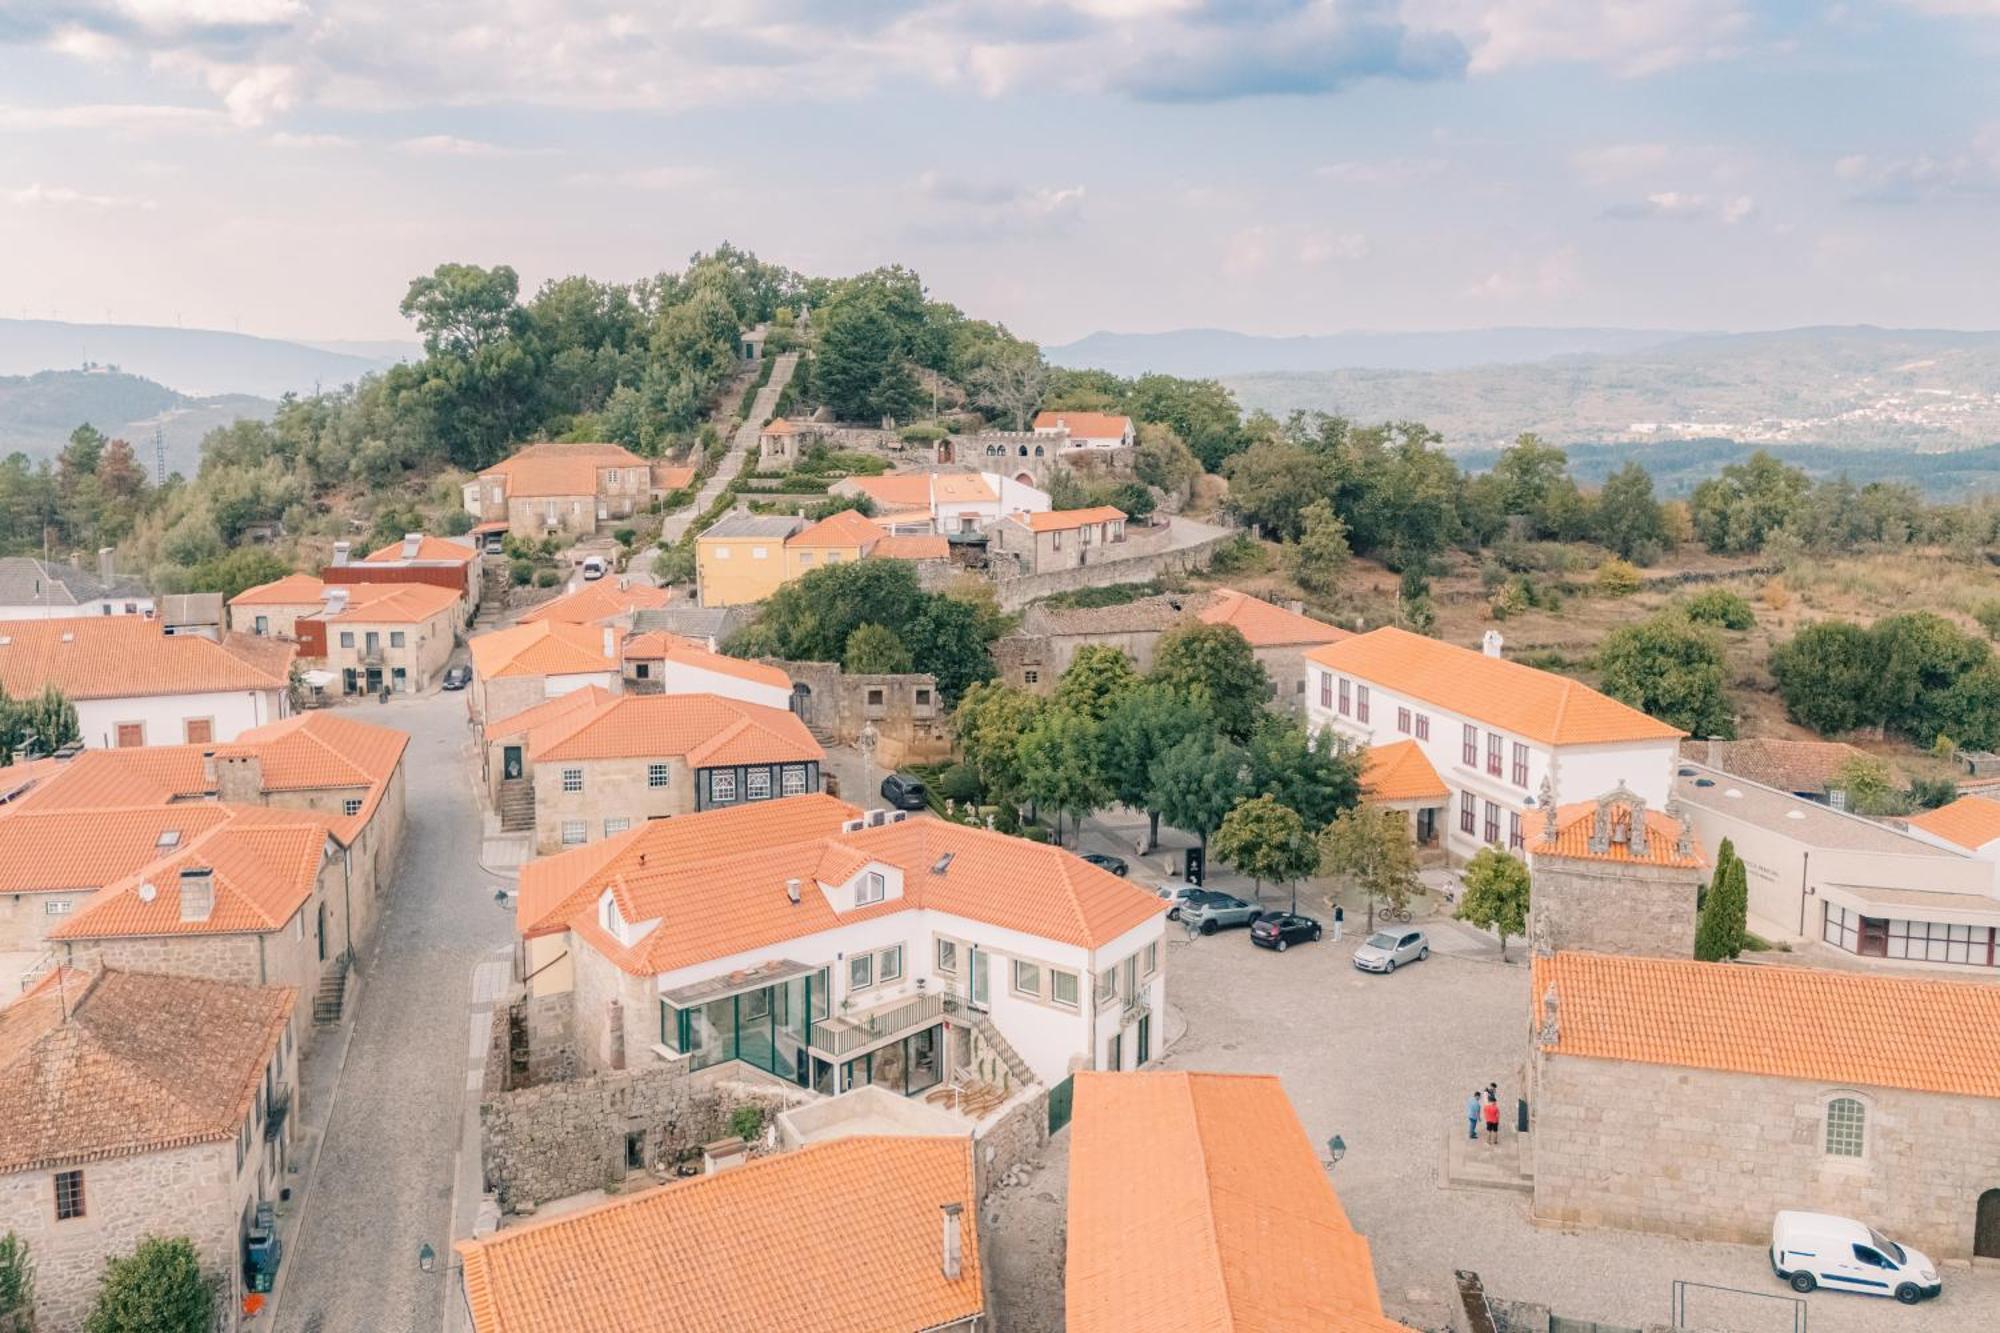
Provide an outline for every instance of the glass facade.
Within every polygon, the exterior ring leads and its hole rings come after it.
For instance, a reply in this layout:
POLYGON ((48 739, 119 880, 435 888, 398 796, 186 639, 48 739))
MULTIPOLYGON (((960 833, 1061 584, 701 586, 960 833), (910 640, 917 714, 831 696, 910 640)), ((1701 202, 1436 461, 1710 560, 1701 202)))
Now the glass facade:
POLYGON ((938 1024, 848 1061, 843 1066, 842 1088, 847 1089, 868 1085, 878 1086, 901 1095, 915 1095, 937 1085, 943 1078, 945 1026, 938 1024))
POLYGON ((769 986, 682 1008, 661 1000, 661 1043, 690 1057, 690 1068, 699 1069, 738 1059, 774 1075, 807 1086, 814 1075, 805 1050, 810 1043, 811 1025, 828 1017, 830 988, 826 969, 769 986))
POLYGON ((1863 956, 1987 967, 2000 966, 2000 933, 1991 927, 1869 917, 1829 902, 1825 907, 1822 941, 1846 952, 1863 956))

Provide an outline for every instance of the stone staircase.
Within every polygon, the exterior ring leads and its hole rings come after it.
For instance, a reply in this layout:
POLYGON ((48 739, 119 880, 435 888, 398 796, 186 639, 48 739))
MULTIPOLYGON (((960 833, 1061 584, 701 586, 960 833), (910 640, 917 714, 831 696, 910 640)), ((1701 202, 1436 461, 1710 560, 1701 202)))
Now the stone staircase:
POLYGON ((1015 1088, 1033 1085, 1036 1081, 1033 1072, 1018 1053, 1000 1033, 987 1015, 962 1009, 956 1019, 974 1032, 974 1066, 979 1067, 986 1063, 980 1059, 982 1051, 1005 1070, 1005 1078, 993 1077, 991 1072, 982 1069, 982 1077, 1001 1085, 1010 1094, 1015 1088))
POLYGON ((528 832, 534 830, 536 805, 533 781, 531 777, 502 781, 497 806, 502 831, 511 833, 528 832))
POLYGON ((350 966, 349 956, 343 953, 329 964, 322 977, 319 989, 314 999, 313 1020, 316 1025, 338 1024, 342 1016, 350 966))
POLYGON ((481 564, 481 580, 480 601, 467 625, 466 631, 468 635, 490 628, 504 618, 510 584, 509 565, 503 557, 483 557, 481 564))

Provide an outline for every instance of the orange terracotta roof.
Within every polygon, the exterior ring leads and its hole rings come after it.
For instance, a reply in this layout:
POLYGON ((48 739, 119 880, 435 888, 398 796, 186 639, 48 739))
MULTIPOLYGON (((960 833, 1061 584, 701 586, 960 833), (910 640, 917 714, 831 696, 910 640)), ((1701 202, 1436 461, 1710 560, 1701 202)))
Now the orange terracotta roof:
POLYGON ((13 621, 0 624, 0 685, 11 698, 38 694, 51 684, 73 700, 285 689, 294 645, 266 639, 263 650, 242 642, 246 636, 228 635, 222 643, 194 635, 165 636, 158 622, 132 615, 39 621, 13 621))
POLYGON ((251 987, 197 979, 105 970, 93 977, 65 968, 59 977, 0 1012, 0 1174, 114 1158, 237 1137, 292 1012, 295 993, 288 987, 251 987))
POLYGON ((792 678, 782 669, 763 663, 712 652, 697 641, 662 631, 653 631, 628 639, 625 651, 626 659, 656 660, 725 675, 786 690, 792 689, 792 678))
POLYGON ((848 483, 853 489, 880 504, 920 510, 928 514, 931 502, 931 478, 925 473, 904 473, 852 477, 848 483))
POLYGON ((1506 732, 1548 744, 1590 744, 1677 738, 1685 733, 1572 679, 1392 627, 1384 627, 1306 652, 1309 660, 1401 695, 1432 704, 1506 732))
POLYGON ((1107 438, 1122 437, 1131 427, 1130 418, 1124 415, 1085 411, 1058 411, 1041 411, 1035 418, 1034 429, 1041 432, 1065 428, 1073 438, 1107 438))
POLYGON ((565 444, 544 442, 529 445, 479 474, 483 480, 504 480, 509 498, 594 496, 598 490, 600 470, 611 468, 646 468, 650 472, 650 463, 621 446, 608 443, 565 444))
POLYGON ((544 621, 557 621, 574 624, 599 624, 644 609, 662 608, 672 600, 672 591, 635 582, 621 586, 618 581, 607 578, 584 584, 581 588, 533 608, 518 617, 518 623, 526 624, 544 621))
POLYGON ((1802 968, 1564 952, 1534 961, 1532 1030, 1541 1031, 1545 1017, 1544 998, 1553 987, 1557 1004, 1557 1039, 1542 1048, 1555 1054, 2000 1099, 2000 987, 1977 983, 1802 968))
POLYGON ((1127 514, 1113 506, 1098 506, 1077 510, 1056 510, 1012 515, 1035 533, 1079 528, 1090 524, 1125 519, 1127 514))
POLYGON ((207 801, 126 809, 21 809, 0 819, 0 894, 101 889, 128 876, 161 857, 163 839, 171 838, 169 845, 187 844, 230 817, 228 809, 207 801))
POLYGON ((1942 807, 1911 816, 1907 821, 1911 827, 1918 828, 1968 850, 1977 850, 2000 838, 2000 800, 1973 795, 1962 797, 1942 807))
POLYGON ((267 933, 282 929, 312 897, 334 820, 314 812, 258 806, 228 806, 231 818, 102 890, 49 934, 52 940, 89 940, 116 937, 267 933), (182 910, 182 870, 210 870, 213 905, 206 916, 184 921, 182 910))
POLYGON ((934 534, 888 535, 876 543, 869 553, 872 557, 910 560, 949 559, 949 545, 946 536, 934 534))
POLYGON ((1383 1315, 1368 1243, 1351 1226, 1308 1136, 1276 1076, 1259 1074, 1083 1071, 1075 1075, 1068 1192, 1066 1326, 1071 1333, 1225 1333, 1229 1330, 1327 1330, 1337 1333, 1409 1332, 1383 1315))
POLYGON ((858 1137, 818 1143, 709 1176, 663 1186, 586 1210, 458 1243, 474 1333, 737 1333, 782 1329, 804 1333, 915 1332, 972 1319, 984 1312, 970 1137, 858 1137), (956 1279, 945 1277, 942 1264, 943 1205, 962 1205, 962 1266, 956 1279))
POLYGON ((458 589, 418 583, 358 583, 335 585, 348 593, 338 611, 329 606, 300 619, 353 624, 419 624, 449 612, 464 598, 458 589))
POLYGON ((546 700, 518 713, 493 721, 484 727, 484 737, 490 741, 520 735, 545 725, 590 714, 620 696, 608 689, 594 684, 546 700))
POLYGON ((373 563, 399 562, 410 559, 423 562, 438 562, 466 564, 478 558, 478 553, 469 545, 450 539, 429 535, 420 535, 414 556, 405 555, 407 542, 401 540, 382 547, 368 554, 363 560, 373 563))
POLYGON ((293 573, 276 580, 244 590, 229 601, 229 606, 250 605, 315 605, 323 600, 325 585, 319 578, 309 574, 293 573))
POLYGON ((1779 790, 1796 793, 1820 793, 1835 785, 1841 769, 1855 758, 1866 758, 1866 752, 1846 743, 1760 737, 1723 741, 1683 740, 1681 755, 1715 769, 1779 790))
POLYGON ((1386 745, 1369 747, 1361 780, 1363 789, 1372 801, 1395 802, 1426 799, 1447 800, 1451 794, 1417 741, 1406 740, 1386 745))
POLYGON ((990 484, 979 473, 938 473, 931 476, 932 493, 936 501, 942 503, 966 503, 991 502, 997 498, 990 484))
POLYGON ((1204 623, 1229 625, 1237 629, 1253 647, 1267 647, 1330 643, 1353 637, 1348 632, 1233 589, 1222 588, 1197 615, 1204 623))
POLYGON ((527 735, 531 762, 575 762, 622 758, 682 756, 695 768, 738 764, 821 760, 826 754, 801 721, 790 711, 712 694, 615 695, 595 707, 535 725, 527 735))
POLYGON ((762 428, 761 434, 775 436, 788 436, 797 432, 797 425, 782 417, 775 417, 762 428))
POLYGON ((506 627, 473 637, 467 642, 474 670, 482 678, 577 674, 617 671, 618 662, 604 652, 604 631, 596 627, 575 625, 554 621, 542 621, 506 627))
POLYGON ((351 844, 373 817, 406 753, 410 735, 400 730, 359 722, 328 711, 315 711, 244 731, 235 741, 213 747, 218 758, 254 754, 260 761, 263 790, 271 792, 368 789, 356 815, 328 816, 333 833, 343 844, 351 844))
POLYGON ((570 861, 570 852, 531 863, 536 889, 524 871, 519 922, 525 935, 544 934, 565 924, 616 965, 637 975, 652 975, 901 911, 926 908, 1092 949, 1163 913, 1158 898, 1060 849, 925 816, 846 833, 839 831, 847 807, 825 796, 800 796, 654 822, 618 851, 570 861), (784 889, 788 878, 814 882, 824 866, 856 866, 881 861, 903 871, 904 894, 875 906, 837 914, 823 892, 808 892, 794 905, 784 889), (631 921, 668 918, 629 949, 600 930, 591 906, 614 879, 631 921))
POLYGON ((652 483, 657 489, 668 492, 686 489, 693 485, 697 469, 689 465, 655 464, 652 470, 652 483))
POLYGON ((1628 802, 1612 802, 1610 837, 1603 852, 1591 848, 1600 803, 1591 801, 1561 806, 1556 813, 1555 838, 1545 837, 1545 821, 1529 814, 1528 850, 1537 857, 1546 855, 1697 870, 1709 863, 1698 845, 1690 836, 1687 852, 1677 847, 1684 834, 1678 819, 1661 810, 1645 810, 1646 837, 1643 852, 1635 854, 1630 835, 1632 808, 1628 802))
POLYGON ((785 545, 793 547, 853 547, 866 551, 888 535, 885 530, 855 510, 849 509, 839 511, 785 538, 785 545))
POLYGON ((153 806, 205 796, 212 785, 205 779, 199 744, 103 749, 87 749, 43 777, 27 794, 14 803, 21 810, 43 811, 153 806))

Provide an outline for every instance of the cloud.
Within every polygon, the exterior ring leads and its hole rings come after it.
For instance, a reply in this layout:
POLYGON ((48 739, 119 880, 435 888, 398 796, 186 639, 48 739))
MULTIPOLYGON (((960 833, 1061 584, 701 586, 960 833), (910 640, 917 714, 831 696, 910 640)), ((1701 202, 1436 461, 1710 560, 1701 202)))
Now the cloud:
POLYGON ((1469 34, 1470 71, 1479 74, 1542 63, 1580 63, 1602 66, 1624 77, 1641 77, 1695 62, 1733 58, 1743 52, 1751 35, 1752 22, 1744 0, 1477 0, 1408 0, 1404 10, 1410 20, 1469 34))
POLYGON ((693 188, 711 182, 715 174, 710 168, 698 166, 655 166, 627 168, 608 171, 574 173, 567 177, 567 183, 580 186, 601 186, 631 190, 669 191, 693 188))
POLYGON ((1571 154, 1571 163, 1580 175, 1593 182, 1606 183, 1624 180, 1656 172, 1667 165, 1672 150, 1664 143, 1623 143, 1580 149, 1571 154))
POLYGON ((1220 262, 1221 273, 1233 279, 1252 279, 1274 270, 1293 271, 1300 267, 1317 268, 1332 262, 1365 259, 1371 249, 1367 235, 1356 232, 1339 232, 1306 224, 1257 224, 1235 230, 1225 241, 1220 262))
POLYGON ((1348 186, 1400 186, 1436 176, 1446 169, 1447 164, 1443 158, 1391 158, 1376 160, 1341 161, 1324 164, 1314 169, 1314 176, 1348 186))
POLYGON ((1944 202, 1982 202, 2000 200, 2000 123, 1983 128, 1961 149, 1880 159, 1857 153, 1841 157, 1834 165, 1835 177, 1849 186, 1849 202, 1898 205, 1944 202))
POLYGON ((1194 22, 1160 26, 1164 41, 1111 76, 1111 88, 1145 101, 1208 102, 1266 95, 1331 94, 1369 77, 1424 81, 1459 78, 1467 66, 1467 51, 1461 39, 1450 31, 1406 25, 1388 4, 1369 2, 1343 5, 1326 0, 1216 0, 1191 12, 1194 22))
POLYGON ((1614 221, 1669 221, 1682 222, 1719 221, 1731 225, 1743 222, 1755 214, 1755 200, 1746 194, 1714 199, 1705 194, 1670 190, 1648 194, 1641 199, 1609 206, 1599 214, 1602 219, 1614 221))
POLYGON ((266 142, 274 147, 290 149, 344 149, 358 146, 358 141, 348 136, 325 133, 295 133, 280 131, 267 135, 266 142))
POLYGON ((58 107, 0 105, 0 130, 73 130, 135 132, 146 133, 221 129, 228 123, 225 114, 212 109, 174 105, 142 104, 82 104, 58 107))
POLYGON ((948 243, 997 240, 1070 231, 1081 224, 1087 195, 1084 185, 1036 186, 962 178, 928 171, 917 179, 914 192, 917 206, 925 212, 909 229, 909 235, 920 240, 948 243))
POLYGON ((443 134, 435 134, 404 139, 393 144, 398 151, 414 155, 489 159, 519 156, 529 151, 484 141, 443 134))
POLYGON ((138 197, 105 195, 80 191, 70 187, 34 183, 25 187, 9 190, 7 200, 15 206, 100 211, 131 209, 149 211, 158 207, 154 201, 138 197))
POLYGON ((1539 258, 1515 260, 1491 272, 1465 290, 1465 295, 1476 300, 1503 303, 1519 302, 1525 299, 1548 300, 1571 295, 1580 288, 1580 275, 1576 250, 1573 246, 1565 246, 1539 258))

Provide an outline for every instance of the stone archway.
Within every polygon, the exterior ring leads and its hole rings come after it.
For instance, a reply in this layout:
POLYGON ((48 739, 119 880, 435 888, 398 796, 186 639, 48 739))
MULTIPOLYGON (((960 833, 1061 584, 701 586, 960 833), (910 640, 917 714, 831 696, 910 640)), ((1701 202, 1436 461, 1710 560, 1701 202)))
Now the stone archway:
POLYGON ((1015 481, 1020 484, 1026 486, 1033 486, 1035 483, 1035 479, 1030 472, 1024 470, 1015 477, 1015 481))
POLYGON ((802 681, 794 683, 791 699, 791 711, 804 723, 810 725, 812 713, 812 691, 809 685, 802 681))
POLYGON ((2000 1258, 2000 1187, 1987 1190, 1980 1195, 1977 1206, 1973 1251, 1975 1257, 2000 1258))

